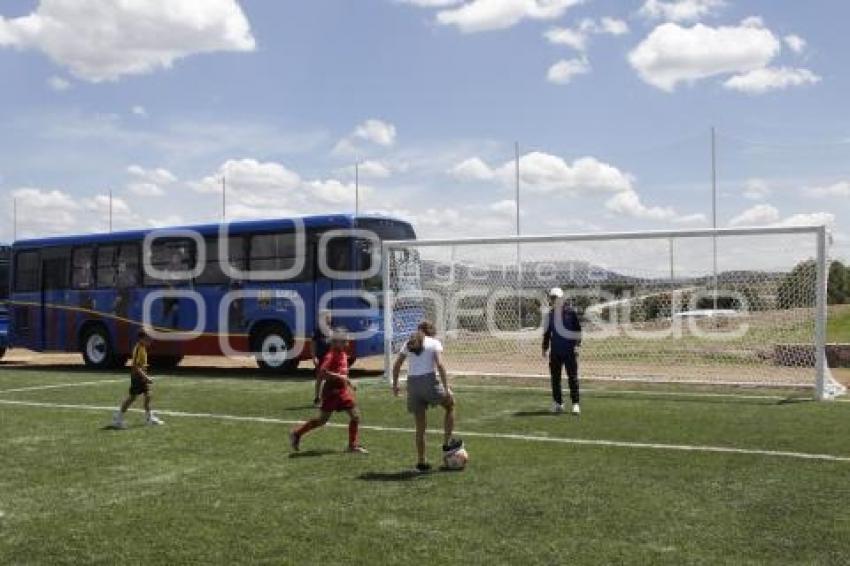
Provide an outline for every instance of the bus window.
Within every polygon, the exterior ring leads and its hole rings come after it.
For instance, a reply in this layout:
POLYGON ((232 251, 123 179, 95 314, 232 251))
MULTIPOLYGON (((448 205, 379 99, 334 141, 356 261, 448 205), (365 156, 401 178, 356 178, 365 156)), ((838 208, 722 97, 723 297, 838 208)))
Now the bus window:
MULTIPOLYGON (((183 272, 192 271, 195 267, 196 258, 195 249, 195 243, 192 239, 182 238, 172 240, 160 239, 155 241, 151 247, 151 266, 162 272, 179 274, 183 272)), ((175 277, 165 280, 155 279, 145 272, 145 285, 161 285, 181 281, 175 277)))
POLYGON ((117 258, 116 269, 116 285, 120 288, 136 287, 140 281, 140 253, 138 244, 122 244, 119 249, 117 258))
POLYGON ((94 250, 90 247, 84 248, 77 248, 73 251, 72 260, 72 285, 73 289, 86 290, 93 288, 95 283, 94 270, 94 250))
MULTIPOLYGON (((250 253, 249 270, 256 271, 281 271, 292 269, 298 259, 304 257, 302 272, 295 275, 291 280, 309 280, 312 276, 312 263, 309 252, 305 255, 305 249, 298 249, 295 233, 278 233, 276 234, 264 234, 253 236, 250 242, 250 253)), ((311 246, 307 245, 308 251, 311 246)))
POLYGON ((115 265, 117 253, 117 246, 102 246, 98 248, 97 259, 97 288, 110 288, 115 286, 115 265))
POLYGON ((45 252, 43 270, 44 290, 62 290, 68 288, 69 272, 69 250, 65 249, 52 249, 45 252))
MULTIPOLYGON (((195 279, 195 283, 201 285, 228 285, 230 281, 229 277, 224 273, 219 260, 219 242, 217 238, 206 241, 206 263, 203 271, 200 276, 195 279)), ((244 270, 244 262, 245 258, 244 241, 241 236, 228 237, 228 250, 229 262, 232 267, 241 271, 244 270)))
POLYGON ((15 291, 20 292, 30 292, 39 290, 39 253, 36 251, 26 251, 17 253, 15 260, 15 291))
POLYGON ((9 265, 9 255, 8 248, 2 248, 0 251, 0 301, 5 301, 8 297, 10 280, 9 279, 10 274, 9 265))

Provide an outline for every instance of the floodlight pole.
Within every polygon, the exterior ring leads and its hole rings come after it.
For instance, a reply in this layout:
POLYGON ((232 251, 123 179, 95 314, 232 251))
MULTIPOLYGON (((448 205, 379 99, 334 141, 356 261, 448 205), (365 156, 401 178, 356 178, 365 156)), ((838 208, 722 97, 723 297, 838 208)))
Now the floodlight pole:
MULTIPOLYGON (((515 144, 515 182, 516 236, 521 236, 520 201, 520 188, 521 184, 520 177, 520 146, 518 140, 515 144)), ((516 254, 517 262, 517 268, 516 272, 517 282, 517 290, 522 292, 522 265, 521 244, 517 242, 516 254)), ((522 329, 523 314, 522 303, 522 297, 520 292, 517 299, 518 330, 522 329)))
POLYGON ((359 184, 359 161, 355 163, 355 216, 359 216, 360 203, 359 184))
MULTIPOLYGON (((716 130, 712 125, 711 132, 711 156, 712 178, 712 228, 717 231, 717 163, 716 140, 716 130)), ((713 249, 713 308, 716 312, 718 308, 718 257, 717 238, 715 234, 712 239, 713 249)))

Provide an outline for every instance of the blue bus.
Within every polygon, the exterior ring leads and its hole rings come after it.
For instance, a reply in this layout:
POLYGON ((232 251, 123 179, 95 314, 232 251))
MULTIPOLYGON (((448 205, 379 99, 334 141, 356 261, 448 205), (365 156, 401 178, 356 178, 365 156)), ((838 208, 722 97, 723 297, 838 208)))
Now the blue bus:
POLYGON ((8 311, 6 302, 9 294, 9 260, 11 251, 9 246, 0 245, 0 359, 4 358, 8 345, 8 311))
POLYGON ((416 239, 412 225, 402 220, 381 216, 326 215, 318 216, 27 240, 15 242, 11 250, 11 289, 9 304, 11 346, 42 352, 80 352, 89 368, 112 368, 125 365, 141 326, 155 330, 154 345, 149 357, 151 365, 160 368, 176 367, 185 355, 254 354, 260 369, 286 372, 296 369, 300 361, 311 357, 311 339, 321 308, 331 311, 334 325, 365 336, 352 341, 350 355, 354 359, 383 353, 383 317, 380 304, 382 285, 379 241, 416 239), (256 280, 252 274, 277 272, 288 271, 285 277, 256 280), (228 266, 219 261, 226 256, 228 266))

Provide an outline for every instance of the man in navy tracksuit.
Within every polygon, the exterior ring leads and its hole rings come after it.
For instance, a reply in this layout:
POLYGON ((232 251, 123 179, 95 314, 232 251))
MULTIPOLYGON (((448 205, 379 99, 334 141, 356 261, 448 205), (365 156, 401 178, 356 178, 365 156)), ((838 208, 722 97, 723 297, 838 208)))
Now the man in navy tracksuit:
POLYGON ((554 402, 553 413, 560 413, 564 411, 562 387, 562 368, 566 369, 572 405, 572 415, 579 415, 580 411, 579 403, 578 358, 577 348, 581 345, 581 324, 577 312, 571 307, 563 303, 564 292, 556 286, 549 293, 549 297, 551 309, 544 322, 544 330, 542 348, 544 357, 549 353, 549 359, 552 393, 554 402))

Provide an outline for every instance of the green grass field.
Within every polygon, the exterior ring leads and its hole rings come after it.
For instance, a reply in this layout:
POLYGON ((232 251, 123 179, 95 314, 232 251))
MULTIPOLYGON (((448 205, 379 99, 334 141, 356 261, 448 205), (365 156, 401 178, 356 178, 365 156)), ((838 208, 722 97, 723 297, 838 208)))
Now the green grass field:
POLYGON ((834 343, 850 343, 850 306, 831 307, 828 321, 828 341, 834 343))
MULTIPOLYGON (((156 402, 166 426, 143 428, 141 414, 131 414, 129 431, 104 429, 127 386, 125 374, 91 374, 74 367, 28 368, 0 366, 0 564, 142 563, 395 564, 435 563, 507 564, 624 563, 847 564, 850 556, 850 402, 814 403, 801 391, 657 388, 587 384, 582 418, 549 416, 546 392, 535 387, 492 387, 481 381, 457 382, 459 435, 465 439, 472 459, 467 471, 414 475, 411 423, 403 404, 374 379, 359 385, 368 456, 344 455, 345 428, 327 428, 305 438, 302 457, 289 456, 285 437, 291 424, 310 415, 311 384, 306 380, 262 380, 250 370, 182 370, 156 383, 156 402)), ((436 461, 439 436, 431 437, 431 455, 436 461)))

